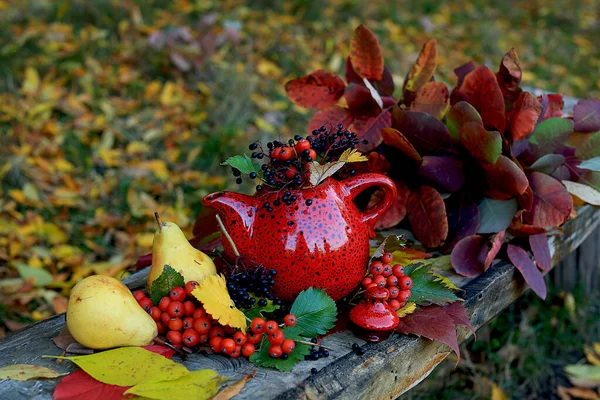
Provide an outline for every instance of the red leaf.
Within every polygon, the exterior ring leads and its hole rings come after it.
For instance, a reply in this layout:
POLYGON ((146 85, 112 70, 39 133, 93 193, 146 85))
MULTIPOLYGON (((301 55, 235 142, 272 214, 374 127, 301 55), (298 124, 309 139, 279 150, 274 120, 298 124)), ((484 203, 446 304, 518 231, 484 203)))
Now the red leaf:
POLYGON ((152 352, 163 356, 171 360, 175 353, 175 351, 170 348, 166 346, 158 345, 150 345, 146 346, 141 346, 145 349, 152 352))
POLYGON ((445 205, 444 201, 438 191, 431 187, 427 186, 422 186, 410 195, 407 202, 407 209, 409 221, 415 235, 425 246, 432 248, 440 246, 446 238, 448 234, 448 224, 445 205))
MULTIPOLYGON (((403 89, 403 93, 406 93, 406 91, 415 93, 433 77, 437 64, 437 42, 433 39, 431 39, 424 44, 415 64, 412 67, 405 81, 403 89)), ((407 98, 402 100, 406 102, 407 98)))
POLYGON ((444 191, 455 192, 462 186, 465 180, 465 172, 463 166, 463 162, 457 158, 450 156, 424 156, 418 171, 419 175, 424 177, 433 184, 434 184, 444 191))
POLYGON ((462 302, 457 301, 444 307, 444 311, 452 318, 453 322, 457 325, 462 325, 468 328, 471 332, 475 333, 475 332, 465 308, 464 307, 462 302))
POLYGON ((600 101, 593 99, 587 99, 585 100, 581 100, 574 106, 573 115, 575 126, 575 131, 577 132, 588 133, 600 131, 600 101))
POLYGON ((519 247, 511 244, 509 244, 507 248, 507 253, 511 262, 520 272, 527 283, 540 298, 545 299, 547 292, 546 286, 543 277, 541 273, 532 261, 526 251, 519 247))
POLYGON ((545 94, 541 96, 538 96, 538 99, 541 103, 545 95, 547 99, 547 105, 545 111, 543 109, 539 119, 538 123, 543 121, 549 118, 556 117, 562 117, 564 105, 563 96, 559 94, 545 94))
POLYGON ((445 307, 433 305, 420 308, 415 312, 404 317, 400 320, 400 324, 397 329, 398 332, 406 334, 413 334, 425 337, 431 340, 436 340, 448 345, 457 355, 460 361, 460 352, 456 332, 455 318, 459 319, 461 324, 464 322, 458 313, 454 309, 450 310, 450 316, 445 307))
POLYGON ((524 213, 524 221, 529 224, 541 227, 550 227, 557 226, 563 223, 570 214, 573 207, 572 197, 566 189, 560 182, 548 175, 538 172, 532 172, 529 176, 529 182, 534 195, 532 210, 524 213))
POLYGON ((152 264, 152 253, 144 255, 143 255, 139 257, 138 258, 136 262, 136 270, 139 270, 149 266, 152 264))
POLYGON ((313 130, 318 129, 322 126, 334 127, 341 123, 345 128, 352 122, 352 118, 346 109, 336 106, 331 107, 317 111, 313 116, 309 122, 308 127, 308 133, 311 134, 313 130))
MULTIPOLYGON (((387 229, 395 226, 401 222, 406 215, 406 205, 410 192, 406 185, 400 181, 395 181, 396 189, 397 187, 398 196, 387 211, 383 213, 376 223, 374 229, 379 230, 387 229)), ((367 207, 368 208, 380 202, 384 195, 384 190, 378 189, 372 196, 367 207)))
MULTIPOLYGON (((380 94, 388 96, 392 96, 394 92, 395 87, 394 83, 393 78, 388 68, 384 64, 383 77, 379 80, 370 80, 370 82, 373 86, 380 94)), ((362 78, 354 71, 350 57, 347 57, 345 68, 345 76, 347 83, 354 83, 364 85, 362 78)))
POLYGON ((382 129, 385 128, 390 127, 391 123, 391 114, 389 110, 384 110, 374 117, 364 118, 354 118, 351 124, 348 125, 347 129, 357 133, 357 135, 361 140, 365 139, 369 142, 365 144, 361 141, 359 146, 359 150, 365 153, 370 151, 379 146, 383 142, 382 129))
POLYGON ((459 138, 460 142, 478 162, 482 163, 495 164, 502 151, 502 137, 500 133, 496 131, 488 131, 481 125, 477 122, 468 122, 462 126, 459 132, 459 138))
POLYGON ((496 74, 496 78, 503 95, 505 101, 506 109, 510 110, 522 91, 519 86, 522 78, 522 72, 520 64, 520 61, 514 48, 511 48, 504 56, 500 65, 499 70, 496 74))
POLYGON ((203 207, 196 218, 193 228, 192 232, 194 236, 206 237, 216 232, 221 231, 219 226, 216 218, 217 212, 215 209, 207 207, 203 207))
POLYGON ((479 124, 483 127, 483 122, 480 115, 474 107, 468 103, 463 101, 460 101, 451 107, 446 117, 446 124, 451 137, 455 140, 459 141, 459 132, 462 126, 469 122, 475 122, 479 124))
POLYGON ((290 81, 285 84, 285 89, 288 96, 292 102, 303 107, 321 109, 334 105, 344 93, 345 85, 342 79, 337 75, 324 70, 318 70, 310 74, 290 81))
POLYGON ((544 233, 529 236, 529 241, 530 247, 534 255, 536 263, 541 270, 546 272, 551 270, 552 265, 552 261, 550 253, 549 244, 547 235, 544 233))
POLYGON ((361 24, 355 31, 350 46, 350 54, 351 62, 355 72, 360 76, 364 78, 378 80, 382 79, 384 67, 384 59, 380 45, 376 37, 371 30, 361 24))
POLYGON ((450 96, 448 87, 443 82, 426 82, 417 92, 414 101, 411 106, 411 110, 424 112, 429 114, 440 120, 444 117, 449 106, 449 100, 450 96))
POLYGON ((491 247, 486 256, 484 263, 484 270, 489 269, 493 261, 500 250, 504 242, 505 232, 504 230, 499 232, 492 237, 491 243, 491 247))
MULTIPOLYGON (((384 174, 388 173, 390 169, 390 165, 387 159, 382 154, 375 152, 371 152, 367 154, 368 160, 367 164, 368 166, 368 172, 384 174)), ((387 129, 389 128, 384 128, 387 129)))
POLYGON ((396 148, 403 152, 404 154, 415 161, 419 164, 422 162, 422 158, 417 151, 401 132, 393 128, 383 128, 382 131, 383 141, 385 144, 396 148))
POLYGON ((522 194, 526 191, 529 183, 525 174, 512 160, 505 156, 501 155, 495 164, 483 164, 482 166, 485 171, 485 173, 489 187, 499 193, 506 195, 508 198, 522 194))
POLYGON ((447 154, 451 149, 452 140, 446 127, 441 121, 430 115, 422 112, 414 111, 405 111, 396 106, 392 110, 392 127, 401 132, 420 154, 428 154, 432 155, 439 154, 447 154))
POLYGON ((358 84, 350 83, 344 93, 344 97, 346 100, 350 114, 355 117, 360 116, 365 116, 367 117, 379 114, 382 110, 372 96, 370 91, 364 86, 358 84))
POLYGON ((476 276, 480 274, 485 270, 484 266, 488 250, 483 237, 479 235, 471 235, 473 236, 468 236, 459 241, 452 251, 451 256, 451 262, 453 267, 458 274, 465 276, 476 276))
POLYGON ((493 129, 503 132, 506 126, 504 98, 501 91, 495 76, 491 70, 484 66, 480 66, 468 74, 465 78, 457 93, 454 103, 461 100, 466 101, 475 107, 480 114, 486 128, 493 129))
MULTIPOLYGON (((461 86, 466 76, 477 68, 473 61, 470 61, 454 69, 454 72, 458 79, 457 86, 457 90, 461 86)), ((454 100, 452 103, 454 104, 454 100)))
POLYGON ((106 384, 96 380, 82 370, 78 370, 62 378, 56 386, 53 396, 54 400, 77 400, 81 399, 92 400, 122 400, 124 397, 124 392, 130 388, 128 387, 106 384))
POLYGON ((522 92, 518 98, 509 118, 509 124, 513 139, 514 140, 519 140, 528 137, 533 131, 539 118, 542 106, 535 96, 528 92, 522 92))

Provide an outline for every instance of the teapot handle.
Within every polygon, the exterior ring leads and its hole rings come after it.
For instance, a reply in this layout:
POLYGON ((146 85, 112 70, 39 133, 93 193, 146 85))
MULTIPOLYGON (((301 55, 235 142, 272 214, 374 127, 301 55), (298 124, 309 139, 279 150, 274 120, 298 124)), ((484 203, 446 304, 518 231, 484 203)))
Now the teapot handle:
POLYGON ((374 238, 374 226, 377 220, 393 203, 397 197, 397 190, 393 181, 386 176, 375 173, 367 173, 346 179, 340 182, 348 192, 352 200, 360 193, 366 189, 371 187, 378 186, 384 190, 384 197, 379 203, 362 212, 362 220, 368 227, 370 236, 374 238))

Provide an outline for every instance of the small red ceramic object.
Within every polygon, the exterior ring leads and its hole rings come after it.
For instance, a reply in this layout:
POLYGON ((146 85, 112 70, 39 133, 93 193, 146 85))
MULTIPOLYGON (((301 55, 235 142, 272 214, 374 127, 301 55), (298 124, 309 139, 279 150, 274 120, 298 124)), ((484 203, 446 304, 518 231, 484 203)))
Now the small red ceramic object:
POLYGON ((352 309, 349 316, 352 323, 352 328, 356 336, 364 340, 376 342, 386 339, 389 335, 399 324, 399 318, 393 308, 385 302, 389 297, 389 293, 387 289, 378 287, 373 287, 366 290, 366 299, 361 302, 352 309))
MULTIPOLYGON (((203 200, 203 205, 214 208, 218 213, 239 254, 253 262, 277 271, 273 293, 285 301, 292 301, 301 291, 311 287, 322 288, 335 300, 341 299, 357 287, 363 278, 369 258, 369 238, 374 237, 374 223, 391 205, 397 196, 395 185, 388 177, 378 174, 366 173, 340 181, 328 177, 320 185, 299 190, 290 190, 290 196, 296 196, 297 200, 290 205, 281 202, 282 191, 272 191, 265 189, 254 196, 231 192, 219 192, 208 195, 203 200), (358 194, 371 187, 380 187, 384 189, 385 196, 378 204, 364 211, 359 210, 353 201, 358 194), (274 207, 275 200, 280 200, 281 204, 274 207), (265 204, 273 205, 271 212, 265 204)), ((223 240, 225 256, 231 261, 235 260, 235 252, 229 240, 223 240)))

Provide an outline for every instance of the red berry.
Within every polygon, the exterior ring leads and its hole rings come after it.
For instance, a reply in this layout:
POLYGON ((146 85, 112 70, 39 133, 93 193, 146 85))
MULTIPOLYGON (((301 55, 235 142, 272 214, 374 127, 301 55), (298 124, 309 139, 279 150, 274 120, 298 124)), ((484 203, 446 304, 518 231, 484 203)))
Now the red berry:
POLYGON ((186 283, 184 288, 187 295, 188 296, 192 296, 191 293, 195 287, 196 287, 200 284, 196 281, 190 281, 186 283))
POLYGON ((246 343, 247 339, 246 334, 240 331, 236 331, 233 337, 233 338, 237 345, 243 345, 246 343))
POLYGON ((195 330, 200 334, 206 334, 210 332, 212 328, 212 325, 209 319, 205 317, 201 318, 195 319, 193 325, 195 330))
POLYGON ((210 338, 216 337, 214 336, 224 337, 224 329, 220 326, 216 326, 214 324, 210 330, 209 335, 210 338))
POLYGON ((258 344, 262 340, 263 334, 261 333, 256 333, 252 331, 248 331, 246 334, 248 343, 254 344, 258 344))
POLYGON ((281 346, 277 345, 273 345, 269 348, 268 352, 271 357, 276 358, 280 358, 283 353, 281 346))
POLYGON ((180 345, 182 342, 182 336, 180 332, 176 331, 169 331, 166 336, 168 342, 169 341, 171 344, 176 345, 180 345))
POLYGON ((301 139, 296 143, 295 148, 296 152, 299 154, 300 154, 305 150, 309 150, 311 147, 311 145, 309 141, 304 139, 301 139))
POLYGON ((388 264, 392 262, 393 260, 393 254, 390 252, 386 252, 382 255, 381 260, 384 264, 388 264))
POLYGON ((383 264, 382 273, 382 275, 385 277, 390 277, 388 276, 392 275, 392 268, 389 264, 385 263, 387 264, 383 264))
POLYGON ((400 264, 395 264, 392 269, 393 275, 399 278, 400 277, 404 276, 404 267, 400 264))
POLYGON ((399 294, 400 292, 398 288, 394 286, 388 288, 389 296, 389 298, 393 298, 392 299, 396 298, 399 294))
POLYGON ((229 353, 229 356, 232 358, 238 358, 241 354, 242 347, 241 345, 237 345, 232 352, 229 353))
POLYGON ((168 307, 172 301, 169 297, 165 296, 166 297, 161 298, 158 305, 159 309, 164 312, 168 310, 168 307))
POLYGON ((182 329, 183 327, 183 323, 181 319, 179 318, 173 318, 169 321, 168 325, 169 329, 173 331, 178 331, 182 329))
POLYGON ((385 277, 381 275, 377 275, 373 280, 373 283, 377 284, 380 287, 385 287, 387 283, 387 279, 385 277))
POLYGON ((181 302, 177 301, 173 301, 169 304, 168 311, 169 315, 172 317, 182 317, 184 314, 184 310, 183 305, 181 302))
POLYGON ((265 325, 266 323, 264 319, 259 317, 257 317, 252 320, 250 327, 251 329, 254 333, 263 333, 265 329, 265 325))
POLYGON ((401 302, 407 302, 409 299, 411 295, 411 291, 409 290, 401 290, 398 295, 397 299, 401 302))
POLYGON ((223 328, 226 335, 232 335, 236 332, 236 328, 232 327, 228 325, 224 325, 223 328))
POLYGON ((193 329, 194 325, 194 319, 190 317, 187 317, 183 319, 183 328, 184 330, 193 329))
POLYGON ((191 329, 186 329, 188 330, 185 330, 182 336, 183 344, 188 347, 193 347, 195 346, 199 343, 200 339, 200 335, 195 330, 191 329))
POLYGON ((398 300, 394 299, 391 300, 390 299, 388 303, 395 311, 401 308, 401 304, 398 300))
POLYGON ((286 178, 291 179, 293 179, 296 174, 298 174, 298 170, 293 166, 290 166, 285 172, 285 174, 286 178))
POLYGON ((170 291, 169 296, 173 301, 182 302, 184 301, 186 297, 186 293, 184 288, 180 287, 176 287, 170 291))
POLYGON ((217 353, 221 353, 222 351, 222 347, 221 345, 223 338, 218 336, 214 336, 216 337, 211 338, 209 342, 210 345, 213 352, 217 353))
POLYGON ((284 341, 285 337, 284 332, 280 330, 276 331, 268 334, 268 341, 273 345, 279 345, 284 341))
POLYGON ((284 317, 284 322, 286 326, 294 326, 296 323, 296 319, 295 315, 291 314, 289 314, 284 317))
POLYGON ((148 313, 153 306, 152 300, 149 298, 145 297, 138 302, 141 307, 148 313))
POLYGON ((374 282, 371 283, 364 288, 367 290, 373 287, 378 287, 378 284, 374 282))
POLYGON ((317 152, 316 154, 315 150, 311 149, 309 151, 309 155, 307 156, 311 157, 312 160, 315 161, 317 157, 317 152))
POLYGON ((279 147, 275 147, 272 151, 270 157, 275 159, 278 160, 280 159, 281 148, 279 147))
POLYGON ((365 277, 362 281, 361 283, 364 288, 365 288, 373 282, 373 279, 370 277, 365 277))
POLYGON ((398 282, 398 277, 397 277, 393 275, 387 278, 387 285, 390 286, 397 286, 398 282))
POLYGON ((199 334, 199 343, 201 343, 203 344, 208 342, 209 340, 209 335, 207 334, 199 334))
POLYGON ((254 344, 250 343, 245 343, 242 347, 242 355, 245 357, 250 357, 255 352, 255 348, 254 344))
POLYGON ((163 312, 161 315, 161 322, 166 325, 167 325, 171 318, 171 317, 168 312, 163 312))
POLYGON ((380 275, 382 272, 383 268, 383 264, 379 261, 375 261, 371 263, 369 269, 372 275, 375 276, 380 275))
POLYGON ((167 328, 166 327, 161 321, 156 321, 157 328, 158 334, 162 334, 165 333, 167 328))
POLYGON ((286 146, 282 148, 281 149, 279 155, 279 160, 282 161, 286 161, 290 159, 294 156, 294 153, 292 149, 287 146, 286 146))
POLYGON ((236 344, 234 340, 230 338, 224 338, 221 343, 222 350, 225 354, 229 354, 235 350, 236 344))
POLYGON ((193 316, 194 319, 201 318, 206 316, 206 312, 203 307, 199 307, 201 308, 198 308, 194 311, 192 316, 193 316))
POLYGON ((152 308, 151 306, 149 313, 153 320, 158 321, 160 320, 161 316, 161 312, 159 308, 155 306, 153 306, 152 308))
POLYGON ((398 285, 401 290, 406 290, 411 288, 412 286, 412 279, 408 276, 402 276, 404 277, 400 277, 398 281, 398 285))
POLYGON ((275 332, 279 330, 279 327, 276 321, 270 320, 266 322, 265 327, 265 332, 269 334, 275 332))
POLYGON ((184 313, 184 315, 188 317, 192 316, 195 310, 195 307, 193 302, 188 300, 183 303, 184 313))
POLYGON ((145 293, 143 291, 139 290, 138 290, 133 293, 134 297, 138 302, 146 297, 145 293))
POLYGON ((295 348, 295 342, 291 339, 286 339, 282 342, 281 346, 283 353, 289 354, 292 353, 295 348))

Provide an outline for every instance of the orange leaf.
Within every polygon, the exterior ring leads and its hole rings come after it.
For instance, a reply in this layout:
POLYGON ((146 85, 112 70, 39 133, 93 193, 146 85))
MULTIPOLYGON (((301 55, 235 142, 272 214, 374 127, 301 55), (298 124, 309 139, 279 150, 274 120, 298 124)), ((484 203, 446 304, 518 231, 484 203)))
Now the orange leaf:
POLYGON ((417 92, 423 85, 431 80, 435 71, 437 64, 437 44, 434 38, 424 44, 416 62, 412 67, 408 75, 403 91, 417 92))
POLYGON ((355 72, 360 76, 364 78, 378 80, 382 79, 384 68, 384 59, 380 45, 374 33, 362 24, 356 28, 350 47, 350 59, 355 72))

